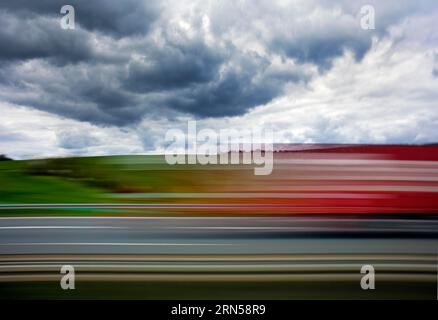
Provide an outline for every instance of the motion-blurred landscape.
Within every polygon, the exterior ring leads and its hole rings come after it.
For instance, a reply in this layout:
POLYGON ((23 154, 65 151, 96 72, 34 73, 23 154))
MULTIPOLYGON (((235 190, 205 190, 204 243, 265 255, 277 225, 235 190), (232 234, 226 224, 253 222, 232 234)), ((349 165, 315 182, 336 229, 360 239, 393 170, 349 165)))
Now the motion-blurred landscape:
POLYGON ((438 0, 282 0, 274 1, 196 0, 78 0, 67 3, 63 0, 0 0, 0 295, 0 299, 176 299, 218 299, 437 299, 438 209, 438 0), (238 157, 241 164, 192 163, 218 154, 238 157), (63 265, 75 268, 75 289, 61 287, 63 265), (186 156, 187 161, 171 165, 164 156, 174 152, 186 156), (275 152, 269 163, 271 146, 275 152))
POLYGON ((179 299, 253 298, 274 299, 303 298, 431 298, 436 298, 436 256, 438 232, 438 146, 342 145, 277 145, 274 155, 274 169, 271 175, 255 176, 251 165, 168 165, 163 156, 155 155, 41 159, 20 161, 6 160, 0 162, 0 297, 5 298, 114 298, 179 299), (64 291, 59 288, 60 267, 67 264, 76 266, 76 290, 64 291), (360 288, 361 265, 374 265, 378 282, 378 290, 366 291, 360 288))

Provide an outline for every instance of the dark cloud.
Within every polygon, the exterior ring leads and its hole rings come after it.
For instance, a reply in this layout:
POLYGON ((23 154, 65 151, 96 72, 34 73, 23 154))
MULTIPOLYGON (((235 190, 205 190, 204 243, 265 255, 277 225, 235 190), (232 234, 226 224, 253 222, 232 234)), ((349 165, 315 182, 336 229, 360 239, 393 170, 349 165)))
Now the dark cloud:
POLYGON ((127 88, 136 92, 165 91, 191 86, 192 84, 207 83, 213 80, 217 75, 219 67, 224 63, 227 54, 218 49, 208 47, 204 42, 199 40, 180 44, 176 44, 166 39, 166 46, 162 48, 153 47, 146 49, 145 56, 140 60, 130 61, 128 65, 128 74, 125 84, 127 88))
POLYGON ((311 63, 316 65, 323 70, 330 68, 333 59, 343 54, 345 50, 349 50, 353 52, 357 60, 361 60, 362 58, 371 46, 371 36, 356 36, 341 32, 339 33, 315 34, 310 36, 307 34, 292 40, 283 38, 274 38, 271 44, 273 50, 278 51, 287 56, 295 59, 301 63, 311 63))
POLYGON ((94 30, 109 34, 116 37, 121 37, 129 35, 137 35, 146 33, 154 22, 158 17, 160 12, 159 1, 153 0, 144 1, 132 0, 115 1, 107 0, 72 0, 67 2, 64 0, 39 0, 35 1, 21 0, 2 0, 0 3, 0 10, 13 13, 23 19, 32 18, 36 16, 42 16, 61 17, 60 11, 63 6, 67 4, 72 5, 75 9, 76 17, 75 22, 87 30, 94 30))
POLYGON ((0 12, 0 43, 2 43, 2 48, 0 51, 0 60, 4 61, 21 61, 38 58, 43 58, 51 59, 53 63, 58 63, 77 62, 89 59, 93 56, 93 51, 88 34, 80 30, 73 32, 69 32, 60 28, 58 23, 54 20, 44 18, 40 18, 29 20, 26 19, 22 20, 18 17, 0 12))
POLYGON ((99 139, 90 132, 82 132, 75 130, 64 130, 57 133, 58 146, 65 149, 80 149, 99 145, 100 143, 99 139))
POLYGON ((172 30, 172 26, 163 25, 159 39, 145 35, 142 39, 128 37, 121 40, 105 40, 114 45, 114 50, 104 54, 94 47, 90 32, 81 29, 67 32, 56 26, 56 21, 47 19, 50 23, 46 26, 42 18, 32 18, 32 23, 40 28, 30 28, 30 33, 26 36, 13 38, 13 34, 20 31, 21 23, 13 24, 16 29, 6 34, 13 43, 13 51, 4 51, 2 58, 10 61, 15 59, 15 63, 3 67, 0 73, 0 80, 3 85, 21 93, 4 98, 17 104, 26 105, 68 117, 100 124, 126 125, 140 121, 145 114, 170 113, 174 110, 200 116, 211 116, 216 117, 243 114, 251 107, 268 102, 277 95, 288 81, 299 81, 301 77, 288 71, 276 74, 267 71, 270 61, 255 54, 241 52, 230 43, 208 44, 200 34, 190 38, 181 37, 172 30), (21 62, 31 60, 33 75, 24 74, 21 62), (124 55, 119 52, 119 46, 128 53, 124 55), (70 47, 78 50, 68 51, 70 47))
POLYGON ((211 15, 211 31, 206 30, 202 9, 187 9, 183 14, 169 5, 164 8, 156 1, 127 0, 123 1, 70 1, 75 8, 77 28, 73 30, 62 30, 59 25, 60 9, 65 3, 57 0, 26 1, 22 0, 3 0, 0 4, 0 41, 3 45, 0 51, 0 96, 2 100, 33 107, 63 116, 99 124, 125 126, 141 121, 145 115, 171 116, 177 113, 186 113, 199 117, 218 117, 240 115, 256 106, 268 103, 282 94, 287 84, 307 81, 313 74, 308 68, 315 66, 321 72, 328 71, 334 58, 341 56, 346 49, 352 51, 359 60, 371 47, 371 36, 383 34, 393 17, 386 19, 384 14, 376 23, 383 29, 372 32, 360 30, 356 15, 358 9, 341 2, 339 13, 332 14, 334 6, 326 1, 321 1, 324 14, 309 5, 309 17, 316 11, 317 19, 294 24, 293 11, 255 2, 248 10, 238 11, 232 1, 219 13, 211 15), (257 32, 253 21, 263 28, 257 32))
POLYGON ((301 80, 305 81, 305 76, 288 71, 287 74, 274 72, 269 72, 270 62, 260 57, 252 55, 243 55, 236 63, 240 68, 231 67, 223 72, 220 76, 207 83, 186 88, 177 92, 169 98, 168 104, 174 106, 178 109, 205 117, 217 117, 238 115, 244 113, 252 107, 259 105, 266 104, 281 93, 285 84, 289 81, 297 82, 301 80))

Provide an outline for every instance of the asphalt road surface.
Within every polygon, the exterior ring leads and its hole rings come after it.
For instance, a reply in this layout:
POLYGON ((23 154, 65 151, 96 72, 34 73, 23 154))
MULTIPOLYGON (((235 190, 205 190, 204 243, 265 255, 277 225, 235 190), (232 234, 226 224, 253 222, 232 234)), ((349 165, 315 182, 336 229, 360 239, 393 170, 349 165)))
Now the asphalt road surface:
POLYGON ((100 254, 274 254, 351 253, 436 254, 438 246, 438 221, 423 219, 350 219, 263 217, 85 217, 44 217, 0 217, 0 254, 100 254))
POLYGON ((437 295, 437 270, 438 222, 432 217, 407 218, 285 217, 181 217, 161 216, 121 217, 95 216, 91 217, 43 216, 2 216, 0 220, 0 299, 121 299, 296 299, 316 298, 373 299, 435 299, 437 295), (378 290, 371 292, 360 289, 361 267, 370 264, 377 269, 378 290), (73 265, 76 271, 77 289, 66 292, 59 287, 62 265, 73 265))

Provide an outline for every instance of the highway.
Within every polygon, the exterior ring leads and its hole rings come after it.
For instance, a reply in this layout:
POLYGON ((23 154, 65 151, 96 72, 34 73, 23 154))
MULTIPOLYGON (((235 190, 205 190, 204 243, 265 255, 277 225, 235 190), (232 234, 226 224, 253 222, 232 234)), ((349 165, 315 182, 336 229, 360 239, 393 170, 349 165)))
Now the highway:
POLYGON ((275 298, 281 299, 300 298, 417 298, 436 299, 438 231, 438 221, 433 218, 402 218, 296 217, 199 217, 177 216, 42 216, 0 216, 0 298, 68 298, 101 298, 190 299, 275 298), (379 289, 374 296, 360 289, 361 265, 372 264, 378 273, 379 289), (67 294, 59 290, 60 268, 64 265, 73 265, 76 269, 79 290, 67 294))
POLYGON ((432 254, 437 252, 438 221, 425 219, 352 219, 344 218, 330 219, 324 218, 260 217, 101 217, 33 217, 0 217, 0 254, 90 253, 121 254, 166 254, 179 253, 256 254, 353 253, 387 253, 432 254))

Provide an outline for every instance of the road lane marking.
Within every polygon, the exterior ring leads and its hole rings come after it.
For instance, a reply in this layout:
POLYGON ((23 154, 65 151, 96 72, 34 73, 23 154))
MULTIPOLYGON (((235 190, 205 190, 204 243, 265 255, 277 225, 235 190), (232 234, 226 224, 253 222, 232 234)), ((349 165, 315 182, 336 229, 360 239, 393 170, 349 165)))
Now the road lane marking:
POLYGON ((6 230, 25 229, 123 229, 123 227, 100 226, 99 226, 10 226, 6 227, 0 227, 0 230, 6 230))
POLYGON ((144 216, 146 217, 138 216, 103 216, 33 216, 29 217, 23 216, 0 217, 0 220, 27 220, 50 219, 68 219, 101 220, 189 220, 193 219, 206 220, 222 220, 227 219, 231 220, 248 219, 252 219, 252 217, 225 217, 186 217, 152 216, 144 216))
POLYGON ((210 243, 115 243, 111 242, 105 243, 79 243, 81 242, 73 243, 62 243, 40 242, 33 243, 0 243, 0 246, 234 246, 235 244, 210 243))
POLYGON ((253 222, 267 221, 275 223, 284 223, 288 222, 295 223, 300 223, 309 222, 313 224, 317 223, 332 222, 353 222, 357 223, 366 222, 370 222, 400 223, 404 223, 410 225, 414 223, 421 223, 429 226, 432 225, 438 224, 437 220, 423 219, 369 219, 364 218, 356 219, 334 217, 332 218, 312 218, 292 217, 289 219, 265 216, 261 217, 157 217, 137 217, 133 216, 129 217, 122 217, 100 216, 94 217, 86 216, 82 217, 76 216, 36 216, 28 217, 21 216, 17 217, 0 217, 0 221, 3 220, 48 220, 53 219, 66 220, 70 219, 83 220, 144 220, 201 220, 213 221, 211 220, 232 221, 242 221, 253 222))

